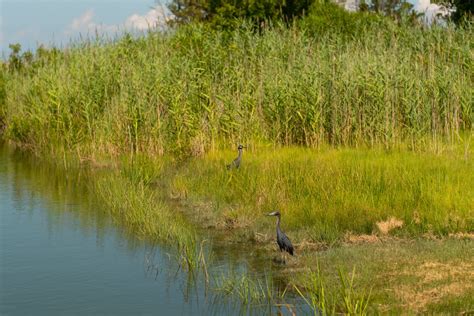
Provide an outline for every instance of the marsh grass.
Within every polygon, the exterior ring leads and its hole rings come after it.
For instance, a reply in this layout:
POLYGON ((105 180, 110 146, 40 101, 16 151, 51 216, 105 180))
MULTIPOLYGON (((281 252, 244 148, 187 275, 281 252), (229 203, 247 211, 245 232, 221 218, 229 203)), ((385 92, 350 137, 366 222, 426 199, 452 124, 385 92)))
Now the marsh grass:
POLYGON ((92 183, 91 193, 95 195, 103 208, 108 212, 112 219, 128 229, 136 237, 159 242, 170 247, 180 268, 184 269, 187 273, 192 274, 196 277, 201 273, 206 283, 209 282, 208 264, 211 259, 209 250, 206 246, 206 241, 199 238, 195 229, 180 213, 173 210, 162 199, 157 192, 141 181, 132 180, 143 177, 144 169, 137 170, 138 175, 124 167, 121 171, 111 172, 95 175, 92 183))
POLYGON ((354 281, 355 271, 355 267, 351 274, 347 274, 340 269, 338 270, 339 280, 339 290, 334 292, 328 289, 327 282, 321 273, 318 262, 316 269, 306 274, 306 279, 303 284, 306 290, 305 293, 297 286, 293 285, 297 292, 311 308, 315 315, 333 315, 341 313, 349 315, 367 315, 370 302, 371 290, 364 292, 367 290, 356 290, 354 281))
POLYGON ((363 289, 356 289, 356 285, 354 280, 355 270, 348 274, 339 269, 339 279, 336 285, 328 286, 328 282, 322 275, 318 264, 315 270, 304 273, 304 280, 298 280, 299 285, 288 283, 283 289, 275 286, 271 273, 260 276, 251 276, 244 273, 224 274, 214 280, 215 300, 228 300, 240 302, 241 306, 267 306, 271 307, 280 306, 285 307, 290 313, 301 310, 307 313, 306 307, 310 308, 315 315, 334 315, 340 313, 354 315, 366 315, 370 304, 370 288, 367 292, 363 289), (295 301, 294 295, 301 297, 302 301, 295 301), (292 301, 290 305, 286 300, 292 301))
MULTIPOLYGON (((322 288, 317 282, 323 282, 326 301, 330 301, 342 295, 341 277, 339 272, 352 271, 356 273, 344 273, 348 280, 353 280, 354 303, 359 299, 370 299, 367 308, 368 313, 396 314, 411 313, 437 313, 460 314, 468 312, 474 308, 473 294, 474 290, 473 281, 474 243, 472 239, 463 241, 452 239, 426 240, 427 239, 395 240, 378 243, 368 243, 356 245, 345 245, 318 252, 306 250, 300 258, 301 264, 307 267, 317 267, 310 273, 315 277, 310 279, 307 272, 297 273, 293 282, 300 288, 307 299, 311 302, 311 295, 316 299, 322 288)), ((340 310, 344 310, 343 300, 336 301, 340 310)))
POLYGON ((238 272, 231 270, 230 273, 222 274, 214 279, 213 284, 213 290, 215 294, 215 299, 220 300, 230 300, 234 302, 239 302, 244 306, 269 306, 269 307, 284 303, 287 292, 287 286, 283 289, 279 288, 274 282, 272 275, 268 273, 254 276, 246 273, 238 272))
POLYGON ((194 159, 182 166, 171 181, 171 190, 174 194, 202 206, 201 215, 206 213, 206 219, 218 227, 229 228, 248 228, 257 233, 273 234, 273 226, 264 215, 275 208, 282 212, 282 224, 287 233, 297 242, 307 239, 331 243, 342 238, 348 232, 356 234, 380 234, 380 226, 385 221, 395 221, 398 225, 386 233, 393 236, 412 237, 428 234, 442 236, 457 232, 471 232, 474 228, 472 213, 474 197, 472 172, 474 168, 471 160, 464 160, 462 150, 458 148, 442 153, 434 153, 430 151, 416 153, 403 149, 389 151, 382 149, 326 149, 316 150, 297 148, 267 148, 259 147, 244 153, 241 170, 227 171, 224 165, 233 157, 231 152, 211 152, 203 158, 194 159))
MULTIPOLYGON (((194 282, 202 276, 210 289, 215 289, 217 300, 225 297, 244 306, 284 306, 288 291, 276 286, 270 274, 261 280, 246 274, 223 275, 215 280, 212 268, 212 257, 207 248, 208 243, 196 237, 196 232, 186 219, 163 199, 162 194, 168 194, 174 183, 178 182, 187 192, 181 198, 192 200, 198 197, 204 200, 217 198, 198 194, 205 184, 214 194, 231 193, 224 185, 218 189, 219 182, 211 186, 207 179, 194 171, 194 179, 183 177, 192 170, 199 170, 205 174, 214 168, 223 172, 214 174, 233 186, 232 181, 248 181, 258 183, 257 176, 253 172, 262 168, 255 164, 262 158, 247 151, 242 170, 229 173, 225 168, 225 162, 235 153, 227 152, 214 152, 204 159, 193 160, 184 165, 180 163, 180 169, 167 170, 178 166, 173 162, 166 162, 136 155, 133 159, 127 156, 119 159, 120 164, 114 167, 85 168, 78 177, 74 176, 78 162, 65 155, 52 168, 44 171, 44 181, 40 186, 49 194, 64 191, 55 187, 67 180, 69 191, 74 192, 73 183, 82 183, 81 188, 87 192, 93 205, 99 205, 118 226, 123 227, 126 234, 145 239, 157 240, 170 247, 173 258, 194 282), (68 176, 51 176, 52 169, 66 165, 68 176), (195 163, 200 165, 209 158, 208 170, 191 168, 195 163), (173 175, 166 180, 169 186, 156 184, 157 178, 173 175), (199 186, 187 187, 192 181, 198 181, 199 186)), ((315 262, 321 262, 323 268, 309 274, 297 270, 289 275, 290 282, 296 286, 312 306, 320 310, 324 307, 328 312, 345 310, 360 311, 368 308, 383 311, 402 311, 405 307, 415 311, 417 306, 405 305, 403 293, 417 290, 419 279, 425 276, 417 274, 417 267, 423 266, 425 260, 437 262, 441 261, 441 269, 452 265, 459 266, 455 272, 466 266, 458 264, 458 260, 472 262, 472 240, 463 241, 450 241, 430 244, 426 241, 399 247, 390 244, 349 247, 334 247, 322 252, 314 252, 297 247, 298 265, 302 267, 314 266, 315 262), (353 262, 356 266, 357 276, 344 274, 334 268, 339 267, 345 271, 351 271, 353 262), (388 294, 400 288, 404 289, 401 299, 388 294), (368 304, 371 285, 375 284, 368 304), (377 302, 377 307, 373 307, 372 301, 377 302), (325 302, 323 307, 317 305, 325 302)), ((417 302, 426 302, 422 310, 437 311, 463 310, 471 302, 469 288, 462 287, 456 288, 459 297, 440 292, 441 301, 424 300, 425 296, 417 298, 417 302)), ((219 205, 234 205, 234 210, 230 213, 236 221, 247 218, 254 218, 252 230, 273 234, 273 222, 269 223, 266 217, 240 211, 236 202, 231 199, 219 205)), ((330 155, 323 160, 339 163, 340 150, 331 150, 327 153, 298 148, 286 148, 279 152, 284 157, 304 156, 306 152, 310 161, 317 155, 330 155)), ((283 221, 283 227, 295 243, 305 239, 314 227, 292 226, 290 221, 283 221)), ((463 275, 456 272, 455 276, 449 270, 442 273, 442 289, 451 289, 451 280, 454 276, 454 285, 463 284, 459 279, 463 275)), ((387 152, 361 152, 343 149, 342 154, 361 155, 367 160, 387 152)), ((470 177, 462 165, 466 161, 454 159, 446 164, 459 170, 459 174, 470 177)), ((436 282, 423 285, 422 292, 426 296, 439 287, 436 282)), ((228 216, 227 207, 214 207, 216 218, 228 216)), ((427 159, 416 164, 417 168, 436 157, 427 152, 427 159)), ((272 155, 274 151, 261 149, 261 155, 272 155)), ((284 170, 275 159, 271 164, 277 166, 276 170, 284 170)), ((450 180, 456 179, 460 175, 450 172, 450 180)), ((281 181, 287 184, 286 190, 292 187, 290 181, 281 181)), ((453 182, 463 184, 465 179, 461 178, 453 182)), ((83 214, 86 220, 93 215, 83 214)), ((273 179, 279 179, 278 174, 274 174, 273 179)), ((254 246, 245 243, 247 249, 254 246)), ((246 191, 237 186, 242 194, 246 191)), ((311 165, 304 159, 306 167, 311 165)), ((465 190, 463 194, 471 194, 465 190)))

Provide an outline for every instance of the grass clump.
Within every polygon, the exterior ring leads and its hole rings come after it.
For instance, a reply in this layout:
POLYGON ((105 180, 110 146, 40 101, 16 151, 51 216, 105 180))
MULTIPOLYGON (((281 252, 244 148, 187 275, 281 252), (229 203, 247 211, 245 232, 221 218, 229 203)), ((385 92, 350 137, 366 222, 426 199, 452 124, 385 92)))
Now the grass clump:
POLYGON ((218 297, 227 298, 231 297, 238 300, 244 305, 251 305, 269 303, 269 307, 275 302, 277 298, 282 299, 284 298, 286 290, 281 291, 274 286, 272 277, 266 274, 264 278, 254 277, 244 274, 237 275, 233 274, 234 275, 223 275, 215 280, 215 285, 214 289, 218 295, 218 297))
POLYGON ((328 291, 326 281, 322 275, 318 264, 317 268, 306 275, 306 280, 304 284, 307 294, 304 294, 296 285, 295 288, 298 293, 312 309, 315 315, 334 315, 340 313, 351 315, 367 315, 371 293, 362 293, 356 291, 354 282, 355 270, 354 268, 351 275, 347 275, 340 268, 338 272, 339 278, 339 291, 333 292, 328 291))

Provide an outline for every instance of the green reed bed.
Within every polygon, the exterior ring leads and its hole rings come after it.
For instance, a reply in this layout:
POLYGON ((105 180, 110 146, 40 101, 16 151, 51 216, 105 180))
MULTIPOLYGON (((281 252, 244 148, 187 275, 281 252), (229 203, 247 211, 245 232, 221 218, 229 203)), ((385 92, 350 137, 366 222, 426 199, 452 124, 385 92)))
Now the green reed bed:
POLYGON ((420 28, 396 25, 388 21, 381 27, 369 27, 359 36, 349 38, 340 34, 313 34, 302 27, 274 25, 260 34, 245 25, 234 31, 215 31, 201 25, 193 25, 163 33, 150 33, 138 38, 126 36, 111 43, 100 39, 77 44, 63 50, 43 50, 17 71, 2 66, 3 104, 0 114, 6 138, 40 148, 61 144, 70 149, 79 149, 84 152, 145 152, 151 154, 172 153, 182 155, 198 155, 225 142, 262 140, 275 144, 317 146, 322 144, 367 145, 381 144, 388 147, 405 142, 413 148, 423 147, 423 139, 447 139, 454 143, 458 133, 472 128, 473 117, 472 104, 472 30, 468 25, 464 28, 420 28))

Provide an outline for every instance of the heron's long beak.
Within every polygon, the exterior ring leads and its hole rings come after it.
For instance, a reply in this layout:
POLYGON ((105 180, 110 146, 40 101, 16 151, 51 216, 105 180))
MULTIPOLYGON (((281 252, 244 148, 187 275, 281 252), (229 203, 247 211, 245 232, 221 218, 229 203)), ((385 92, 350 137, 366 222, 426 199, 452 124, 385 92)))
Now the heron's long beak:
POLYGON ((274 212, 267 214, 267 216, 275 216, 275 213, 277 212, 274 212))

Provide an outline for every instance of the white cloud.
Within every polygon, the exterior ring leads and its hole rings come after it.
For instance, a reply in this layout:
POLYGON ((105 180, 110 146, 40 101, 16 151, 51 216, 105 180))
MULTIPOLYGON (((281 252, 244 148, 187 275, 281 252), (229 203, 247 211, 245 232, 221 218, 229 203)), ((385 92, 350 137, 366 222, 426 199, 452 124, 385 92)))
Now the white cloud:
POLYGON ((414 5, 413 9, 417 12, 424 13, 423 19, 425 23, 430 24, 434 22, 443 22, 443 19, 449 16, 453 11, 447 7, 432 3, 428 0, 418 0, 418 2, 414 5))
POLYGON ((115 25, 108 25, 94 22, 95 13, 91 8, 89 10, 85 11, 82 15, 74 19, 66 29, 64 32, 67 35, 72 35, 78 33, 82 33, 101 32, 99 33, 113 32, 118 30, 118 27, 115 25))
POLYGON ((77 33, 88 33, 92 32, 105 33, 113 33, 121 30, 134 31, 132 30, 141 31, 154 28, 163 28, 166 26, 166 22, 170 19, 171 15, 164 6, 157 6, 143 15, 133 14, 126 19, 122 24, 109 24, 97 23, 95 20, 95 14, 93 10, 89 9, 80 16, 74 19, 66 29, 64 32, 67 35, 71 35, 77 33))
POLYGON ((93 10, 89 8, 84 14, 77 18, 73 19, 72 23, 70 25, 70 29, 73 30, 83 30, 95 25, 92 21, 94 14, 93 10))
POLYGON ((144 15, 133 14, 127 18, 124 24, 125 28, 128 29, 146 30, 150 28, 164 26, 170 17, 167 13, 163 6, 157 6, 149 11, 144 15))

